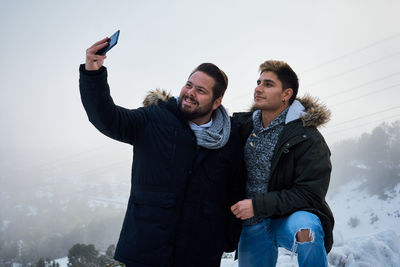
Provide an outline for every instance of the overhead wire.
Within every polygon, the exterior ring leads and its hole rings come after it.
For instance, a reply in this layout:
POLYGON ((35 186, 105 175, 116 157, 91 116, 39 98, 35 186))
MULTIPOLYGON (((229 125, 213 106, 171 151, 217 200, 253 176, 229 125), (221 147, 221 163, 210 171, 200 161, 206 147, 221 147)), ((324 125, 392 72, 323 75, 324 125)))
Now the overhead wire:
POLYGON ((393 110, 398 109, 400 108, 400 106, 396 106, 394 107, 393 107, 386 109, 375 112, 365 115, 352 119, 339 123, 336 124, 329 127, 330 128, 340 126, 340 125, 355 121, 361 119, 372 116, 378 114, 379 114, 393 110))
POLYGON ((400 70, 399 72, 395 72, 390 74, 386 76, 380 77, 376 79, 370 80, 364 83, 353 86, 341 91, 325 97, 322 98, 326 99, 329 99, 337 96, 343 94, 347 93, 354 90, 363 87, 361 86, 366 86, 376 82, 384 80, 400 74, 400 70))
POLYGON ((384 120, 386 120, 396 118, 400 118, 400 114, 397 114, 395 115, 382 118, 369 122, 355 126, 354 126, 347 128, 331 132, 327 132, 323 134, 327 136, 334 134, 340 133, 346 131, 357 128, 367 125, 379 122, 384 122, 384 120))
POLYGON ((330 106, 330 107, 334 107, 337 106, 351 102, 352 102, 356 101, 365 97, 367 97, 374 94, 383 92, 384 91, 392 89, 397 87, 400 86, 400 84, 397 84, 382 88, 379 89, 357 97, 348 99, 346 101, 335 103, 331 105, 330 106))
POLYGON ((344 58, 348 57, 366 50, 380 44, 393 39, 398 38, 400 37, 400 33, 396 33, 396 34, 390 36, 379 40, 360 48, 354 50, 332 59, 328 60, 308 69, 300 72, 300 74, 302 74, 313 71, 322 67, 322 66, 330 64, 340 60, 344 58))
MULTIPOLYGON (((337 57, 321 63, 304 71, 300 71, 299 73, 300 75, 309 72, 313 71, 322 67, 340 60, 351 56, 371 48, 380 44, 400 37, 400 32, 379 40, 367 45, 349 52, 344 54, 337 57)), ((326 81, 326 79, 324 79, 317 82, 311 84, 307 86, 307 85, 304 87, 312 87, 324 81, 326 81)), ((391 56, 399 54, 400 52, 395 53, 389 56, 385 56, 384 58, 378 59, 378 62, 381 61, 391 56)), ((240 94, 235 98, 240 101, 242 96, 246 95, 243 93, 244 94, 240 94)), ((365 63, 364 65, 357 67, 360 68, 365 67, 365 63)), ((367 64, 369 65, 377 62, 371 62, 367 64)), ((340 76, 346 74, 344 73, 345 74, 340 74, 334 76, 340 76)), ((236 100, 232 100, 233 103, 237 102, 236 100)))
POLYGON ((397 52, 389 55, 387 55, 374 60, 347 70, 343 72, 333 75, 332 75, 320 80, 304 86, 306 88, 314 87, 319 84, 330 80, 335 79, 339 77, 358 70, 370 65, 381 62, 385 60, 390 59, 400 54, 400 51, 397 52))
MULTIPOLYGON (((322 67, 323 66, 333 63, 361 52, 385 42, 400 37, 400 32, 386 38, 384 38, 355 50, 349 52, 337 57, 327 61, 321 63, 315 66, 304 71, 301 71, 300 74, 302 74, 313 71, 322 67)), ((382 57, 364 64, 360 65, 341 73, 333 75, 322 80, 313 83, 307 86, 312 87, 320 83, 346 74, 357 70, 370 65, 380 62, 397 55, 400 54, 400 52, 396 52, 396 53, 382 57)), ((102 148, 107 145, 103 145, 95 148, 88 149, 87 151, 81 151, 77 153, 55 160, 51 162, 30 167, 31 168, 40 168, 46 166, 54 165, 64 161, 70 161, 71 158, 75 159, 80 156, 87 154, 102 148)), ((368 83, 375 82, 392 77, 399 74, 400 72, 396 72, 389 75, 349 88, 352 90, 359 88, 364 85, 368 83)), ((349 91, 342 91, 326 97, 330 98, 344 93, 349 91)), ((352 120, 344 122, 342 124, 359 119, 357 118, 352 120)), ((339 105, 343 103, 334 104, 334 105, 339 105)), ((350 102, 351 100, 344 102, 345 103, 350 102)), ((399 84, 390 87, 398 86, 399 84)), ((370 114, 366 116, 370 116, 370 114)), ((372 92, 375 93, 376 91, 372 92)))

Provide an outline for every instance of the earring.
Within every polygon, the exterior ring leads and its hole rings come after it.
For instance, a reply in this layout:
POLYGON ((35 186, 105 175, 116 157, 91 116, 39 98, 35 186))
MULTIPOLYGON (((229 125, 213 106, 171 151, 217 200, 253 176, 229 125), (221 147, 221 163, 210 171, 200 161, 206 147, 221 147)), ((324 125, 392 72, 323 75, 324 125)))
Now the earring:
POLYGON ((284 99, 282 99, 282 101, 284 104, 286 100, 284 99))

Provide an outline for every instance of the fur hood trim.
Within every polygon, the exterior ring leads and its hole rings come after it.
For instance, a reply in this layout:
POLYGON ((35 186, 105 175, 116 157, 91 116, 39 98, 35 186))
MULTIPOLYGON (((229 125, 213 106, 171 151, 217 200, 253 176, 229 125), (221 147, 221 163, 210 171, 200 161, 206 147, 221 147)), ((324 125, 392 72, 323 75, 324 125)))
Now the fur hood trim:
POLYGON ((173 97, 172 95, 164 90, 160 89, 156 89, 154 90, 150 90, 145 98, 143 102, 143 106, 149 106, 153 105, 158 106, 161 102, 165 102, 169 99, 173 97))
MULTIPOLYGON (((288 123, 288 119, 290 120, 297 119, 292 117, 297 115, 294 113, 298 113, 297 118, 302 118, 301 119, 304 127, 315 127, 317 128, 323 126, 330 121, 331 114, 330 110, 323 104, 319 102, 319 99, 308 94, 306 94, 302 97, 297 97, 295 102, 292 103, 292 106, 289 107, 289 113, 291 118, 286 118, 286 123, 288 123)), ((253 105, 250 110, 250 112, 254 112, 256 110, 253 105)))
POLYGON ((319 102, 319 99, 310 95, 307 94, 302 97, 297 98, 298 101, 304 106, 305 110, 305 114, 301 116, 301 118, 305 127, 311 126, 314 127, 319 127, 325 125, 330 120, 331 114, 330 110, 323 104, 319 102))
MULTIPOLYGON (((305 113, 301 115, 301 118, 305 127, 320 127, 326 124, 330 120, 331 114, 330 110, 323 104, 319 102, 319 99, 307 94, 302 97, 298 97, 297 99, 305 109, 305 113)), ((144 106, 158 105, 162 102, 164 102, 173 97, 172 95, 164 90, 160 89, 156 89, 148 92, 146 97, 143 102, 144 106)), ((251 110, 254 111, 254 109, 251 110)))

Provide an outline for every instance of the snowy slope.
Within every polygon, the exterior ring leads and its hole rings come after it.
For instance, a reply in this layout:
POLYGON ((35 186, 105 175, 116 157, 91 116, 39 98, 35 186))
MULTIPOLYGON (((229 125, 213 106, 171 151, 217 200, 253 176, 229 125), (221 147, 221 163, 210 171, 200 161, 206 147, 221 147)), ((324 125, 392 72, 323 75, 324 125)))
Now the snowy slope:
MULTIPOLYGON (((328 256, 329 266, 332 267, 342 267, 346 266, 359 267, 400 267, 400 237, 394 232, 388 230, 377 234, 350 239, 340 246, 334 246, 328 256)), ((292 258, 290 252, 283 249, 279 251, 279 258, 276 266, 281 267, 294 267, 298 266, 296 257, 292 258)), ((221 267, 238 267, 237 261, 233 261, 232 259, 223 259, 221 263, 221 267)))
MULTIPOLYGON (((345 242, 341 245, 335 245, 328 256, 329 263, 329 267, 342 267, 346 266, 359 267, 400 267, 400 237, 395 232, 388 230, 375 234, 361 237, 353 238, 345 242)), ((276 266, 281 267, 294 267, 298 266, 296 256, 292 257, 290 252, 280 248, 278 261, 276 266)), ((237 267, 238 263, 231 258, 227 259, 222 259, 221 263, 221 267, 237 267)), ((67 257, 56 260, 60 265, 60 267, 67 267, 68 260, 67 257)))
MULTIPOLYGON (((332 196, 328 196, 327 200, 331 207, 335 217, 336 222, 334 232, 334 237, 335 243, 328 257, 330 267, 341 267, 345 266, 360 267, 400 267, 400 183, 387 194, 391 197, 385 199, 381 199, 376 196, 370 196, 368 192, 359 190, 360 181, 356 182, 350 182, 342 186, 338 193, 332 196)), ((277 267, 294 267, 298 266, 296 256, 292 257, 291 252, 284 249, 280 249, 277 267)), ((238 263, 231 258, 221 260, 221 267, 237 267, 238 263)), ((67 258, 59 259, 60 267, 67 267, 67 258)))
POLYGON ((341 242, 343 238, 348 239, 359 236, 368 235, 386 230, 393 230, 400 236, 400 183, 387 194, 391 196, 384 200, 375 195, 371 196, 365 191, 360 191, 358 188, 361 182, 350 182, 340 188, 340 193, 328 198, 327 200, 335 217, 335 227, 334 231, 335 242, 341 242))
POLYGON ((329 263, 333 266, 358 266, 391 267, 400 266, 400 237, 394 232, 389 230, 372 235, 355 238, 348 241, 342 246, 335 246, 329 255, 329 263))
POLYGON ((55 261, 60 264, 60 267, 68 267, 68 257, 63 257, 65 258, 56 259, 55 261))
MULTIPOLYGON (((354 266, 393 267, 400 267, 400 184, 387 193, 390 197, 384 200, 377 197, 376 195, 370 196, 368 192, 358 189, 362 181, 350 182, 344 185, 340 188, 339 193, 328 197, 327 201, 331 207, 336 220, 334 232, 334 245, 328 257, 330 267, 354 266)), ((291 253, 280 248, 277 266, 282 267, 293 267, 298 266, 296 257, 291 258, 291 253)), ((230 259, 223 259, 220 267, 237 267, 237 262, 230 259)))

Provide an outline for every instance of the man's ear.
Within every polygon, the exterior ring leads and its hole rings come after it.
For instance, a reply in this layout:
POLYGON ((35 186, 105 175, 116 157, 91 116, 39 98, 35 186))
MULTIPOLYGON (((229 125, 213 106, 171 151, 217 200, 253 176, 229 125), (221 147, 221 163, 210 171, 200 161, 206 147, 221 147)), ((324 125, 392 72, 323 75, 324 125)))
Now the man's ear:
POLYGON ((217 97, 219 98, 215 99, 212 107, 213 112, 215 110, 221 105, 222 101, 222 97, 217 97))
POLYGON ((292 97, 293 93, 293 89, 291 88, 287 88, 283 90, 283 95, 284 99, 288 102, 291 97, 292 97))

